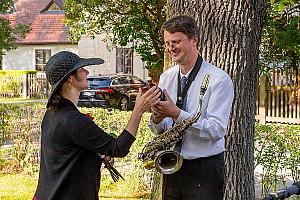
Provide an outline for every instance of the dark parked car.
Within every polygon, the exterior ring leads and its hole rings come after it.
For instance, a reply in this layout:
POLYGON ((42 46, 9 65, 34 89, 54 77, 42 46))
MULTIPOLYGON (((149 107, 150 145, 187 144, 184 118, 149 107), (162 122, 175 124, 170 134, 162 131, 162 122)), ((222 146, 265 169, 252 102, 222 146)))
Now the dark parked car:
POLYGON ((133 108, 135 103, 135 99, 139 88, 141 88, 145 90, 149 89, 149 84, 136 76, 132 75, 127 75, 121 74, 123 75, 103 75, 95 77, 88 77, 88 89, 81 92, 79 99, 78 106, 93 107, 101 106, 108 107, 114 107, 118 108, 122 110, 127 110, 133 108))

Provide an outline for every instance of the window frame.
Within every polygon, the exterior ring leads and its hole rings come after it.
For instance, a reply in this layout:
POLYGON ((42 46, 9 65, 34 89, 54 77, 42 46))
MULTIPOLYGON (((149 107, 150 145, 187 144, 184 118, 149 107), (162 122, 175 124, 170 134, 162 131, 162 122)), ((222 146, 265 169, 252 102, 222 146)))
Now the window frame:
POLYGON ((35 49, 35 70, 44 72, 45 70, 46 64, 49 59, 51 56, 51 49, 35 49), (39 51, 41 51, 41 56, 42 54, 41 58, 37 57, 39 51), (41 59, 41 63, 36 62, 38 61, 36 60, 41 59), (47 55, 47 52, 49 52, 49 55, 47 55))
POLYGON ((131 48, 117 47, 116 50, 116 73, 129 74, 133 74, 133 49, 131 48))

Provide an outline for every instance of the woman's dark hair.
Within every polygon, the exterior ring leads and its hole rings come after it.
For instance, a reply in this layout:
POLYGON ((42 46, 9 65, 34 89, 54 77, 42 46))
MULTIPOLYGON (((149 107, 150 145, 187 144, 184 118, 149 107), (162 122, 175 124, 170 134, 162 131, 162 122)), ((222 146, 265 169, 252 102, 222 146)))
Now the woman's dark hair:
POLYGON ((198 40, 198 44, 199 42, 200 33, 199 28, 196 22, 192 17, 185 15, 181 15, 179 16, 174 16, 164 23, 161 29, 161 34, 163 38, 164 34, 164 31, 167 31, 171 33, 180 32, 184 33, 189 39, 196 37, 198 40))
MULTIPOLYGON (((63 99, 63 98, 60 93, 61 89, 63 84, 60 84, 62 85, 58 88, 56 93, 54 94, 49 103, 50 107, 51 108, 55 110, 59 107, 63 99)), ((68 77, 65 78, 64 83, 67 80, 69 76, 74 75, 76 76, 74 77, 78 80, 80 80, 79 76, 77 74, 77 70, 75 70, 75 71, 71 73, 68 77)))

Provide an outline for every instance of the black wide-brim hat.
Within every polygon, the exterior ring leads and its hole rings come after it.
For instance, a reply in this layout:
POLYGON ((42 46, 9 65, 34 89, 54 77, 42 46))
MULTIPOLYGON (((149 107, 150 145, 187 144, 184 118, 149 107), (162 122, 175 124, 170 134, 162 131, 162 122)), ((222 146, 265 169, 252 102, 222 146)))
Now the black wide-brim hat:
POLYGON ((49 103, 51 100, 53 96, 64 82, 67 77, 73 72, 77 69, 86 66, 103 64, 104 60, 100 58, 82 58, 75 54, 71 52, 67 51, 62 51, 52 56, 48 61, 46 65, 46 77, 52 88, 52 89, 47 105, 47 107, 49 107, 49 103))

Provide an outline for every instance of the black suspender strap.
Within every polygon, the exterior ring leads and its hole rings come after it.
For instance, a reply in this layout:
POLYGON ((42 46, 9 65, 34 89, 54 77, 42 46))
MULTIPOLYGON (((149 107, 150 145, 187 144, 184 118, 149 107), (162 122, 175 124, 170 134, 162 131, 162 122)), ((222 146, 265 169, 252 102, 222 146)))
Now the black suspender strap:
POLYGON ((177 99, 176 106, 181 109, 183 105, 183 102, 187 93, 188 90, 191 84, 194 80, 201 67, 203 60, 201 56, 199 54, 196 63, 191 72, 188 78, 188 79, 187 83, 183 89, 183 91, 181 91, 181 84, 180 75, 180 71, 179 69, 178 76, 178 84, 177 95, 177 99))

